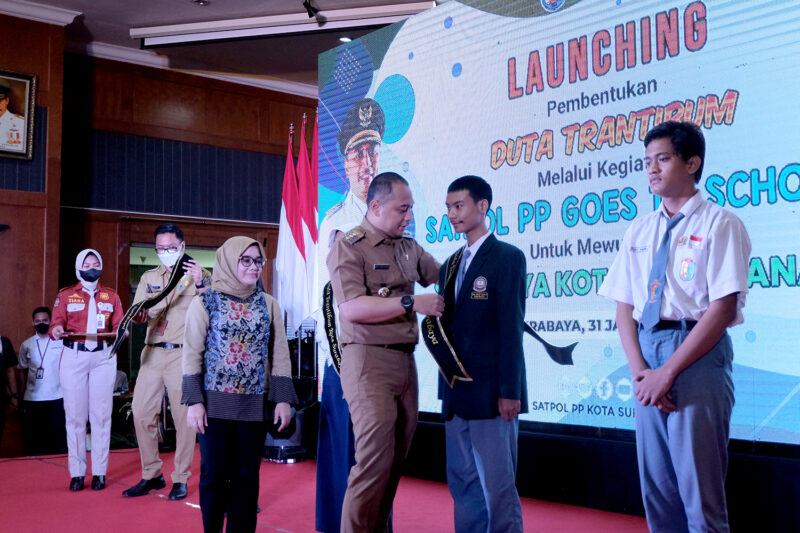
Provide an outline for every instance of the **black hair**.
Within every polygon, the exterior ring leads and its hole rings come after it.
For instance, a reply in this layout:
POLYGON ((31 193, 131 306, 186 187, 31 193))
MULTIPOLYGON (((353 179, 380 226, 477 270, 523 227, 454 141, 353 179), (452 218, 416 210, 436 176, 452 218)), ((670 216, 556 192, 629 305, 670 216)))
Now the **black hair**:
POLYGON ((182 242, 184 241, 184 236, 182 231, 176 224, 172 223, 162 223, 155 229, 154 234, 154 238, 161 234, 175 234, 178 240, 182 242))
POLYGON ((488 201, 488 205, 491 206, 492 200, 492 191, 491 187, 483 178, 472 175, 468 175, 455 179, 449 186, 447 190, 447 194, 454 192, 466 190, 476 203, 484 199, 488 201))
POLYGON ((660 124, 649 130, 645 137, 644 142, 646 148, 652 140, 663 138, 670 139, 673 149, 684 161, 688 161, 692 157, 697 155, 700 159, 700 165, 694 175, 695 183, 699 183, 702 174, 705 158, 705 142, 704 137, 699 127, 691 123, 675 121, 668 121, 660 124))
POLYGON ((375 177, 370 184, 368 189, 366 202, 368 207, 373 200, 377 200, 381 202, 385 201, 387 196, 391 196, 393 189, 393 185, 396 183, 409 184, 402 176, 393 172, 383 172, 375 177))
POLYGON ((50 318, 52 318, 52 313, 50 309, 48 307, 44 306, 40 306, 40 307, 35 308, 32 314, 32 318, 35 318, 35 315, 39 313, 47 313, 50 318))

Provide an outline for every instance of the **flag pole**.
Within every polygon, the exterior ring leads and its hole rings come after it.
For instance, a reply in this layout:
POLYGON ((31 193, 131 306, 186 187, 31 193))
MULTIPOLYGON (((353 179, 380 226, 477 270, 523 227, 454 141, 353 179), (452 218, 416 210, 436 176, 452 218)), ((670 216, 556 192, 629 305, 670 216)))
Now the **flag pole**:
MULTIPOLYGON (((293 150, 293 142, 294 128, 294 124, 290 122, 289 129, 289 144, 287 147, 288 150, 293 150)), ((288 310, 284 304, 283 312, 284 318, 284 325, 285 329, 289 322, 288 310)))

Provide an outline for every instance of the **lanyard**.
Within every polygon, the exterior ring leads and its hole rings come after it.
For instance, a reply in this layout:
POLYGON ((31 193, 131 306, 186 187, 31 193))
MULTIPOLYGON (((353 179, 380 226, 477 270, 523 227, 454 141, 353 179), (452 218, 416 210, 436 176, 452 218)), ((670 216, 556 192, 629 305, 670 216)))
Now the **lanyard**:
POLYGON ((40 348, 39 342, 39 338, 37 337, 36 341, 37 349, 39 353, 41 361, 39 368, 41 368, 44 366, 44 362, 49 346, 50 340, 49 335, 47 341, 47 342, 45 350, 43 354, 40 348))

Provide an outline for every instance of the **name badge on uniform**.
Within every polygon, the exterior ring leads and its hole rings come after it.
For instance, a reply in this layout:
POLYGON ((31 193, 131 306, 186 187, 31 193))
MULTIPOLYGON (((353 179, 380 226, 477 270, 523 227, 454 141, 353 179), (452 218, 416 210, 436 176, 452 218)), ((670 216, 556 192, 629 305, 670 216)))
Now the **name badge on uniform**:
POLYGON ((81 311, 85 309, 85 303, 68 303, 67 306, 67 312, 76 312, 81 311))
POLYGON ((680 272, 680 278, 684 281, 691 281, 695 277, 696 265, 692 259, 687 258, 682 261, 680 272))
POLYGON ((38 367, 36 373, 36 379, 38 380, 43 379, 44 370, 43 367, 38 367))
POLYGON ((373 266, 373 270, 389 270, 390 267, 389 264, 374 264, 373 266))
POLYGON ((106 320, 106 316, 102 314, 99 313, 96 315, 97 319, 97 330, 100 331, 105 329, 106 320))

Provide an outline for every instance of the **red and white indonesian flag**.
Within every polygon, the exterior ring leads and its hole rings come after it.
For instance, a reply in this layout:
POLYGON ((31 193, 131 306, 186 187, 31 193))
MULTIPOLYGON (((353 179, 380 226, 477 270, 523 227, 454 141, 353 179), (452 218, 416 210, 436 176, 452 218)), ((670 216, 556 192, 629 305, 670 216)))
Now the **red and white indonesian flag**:
MULTIPOLYGON (((309 161, 306 140, 306 120, 304 116, 300 138, 300 146, 297 167, 297 174, 299 185, 299 197, 305 253, 306 280, 308 299, 307 308, 311 314, 319 307, 319 292, 316 260, 317 256, 318 231, 317 224, 317 175, 309 161)), ((312 145, 312 158, 317 159, 314 155, 317 149, 317 130, 315 125, 314 138, 312 145)))
MULTIPOLYGON (((306 270, 306 259, 309 255, 305 247, 304 226, 302 219, 303 209, 299 197, 297 181, 292 153, 291 133, 289 138, 286 165, 283 182, 282 201, 276 262, 276 275, 274 283, 274 293, 282 309, 287 315, 289 331, 296 331, 302 321, 310 315, 309 298, 309 289, 306 270)), ((312 250, 312 257, 316 253, 312 250)))

